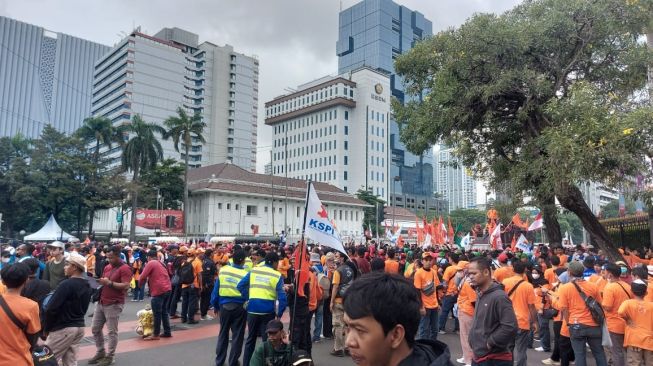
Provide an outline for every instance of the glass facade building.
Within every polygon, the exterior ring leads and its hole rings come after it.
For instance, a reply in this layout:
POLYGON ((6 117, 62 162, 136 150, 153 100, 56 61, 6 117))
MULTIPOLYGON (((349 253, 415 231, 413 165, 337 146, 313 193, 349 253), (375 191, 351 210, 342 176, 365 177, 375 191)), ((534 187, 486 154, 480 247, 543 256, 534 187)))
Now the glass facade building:
MULTIPOLYGON (((432 35, 432 23, 419 12, 397 4, 390 0, 364 0, 340 12, 339 17, 339 37, 336 45, 339 73, 341 75, 361 67, 370 67, 390 74, 390 82, 391 94, 402 102, 406 102, 403 83, 400 77, 395 74, 394 61, 399 55, 408 51, 419 41, 432 35)), ((391 165, 390 170, 390 177, 399 177, 396 185, 389 179, 389 184, 397 187, 389 187, 389 191, 394 191, 397 197, 408 195, 417 197, 433 197, 433 155, 429 149, 419 157, 407 151, 404 145, 399 139, 399 127, 395 121, 391 121, 388 141, 391 165)))

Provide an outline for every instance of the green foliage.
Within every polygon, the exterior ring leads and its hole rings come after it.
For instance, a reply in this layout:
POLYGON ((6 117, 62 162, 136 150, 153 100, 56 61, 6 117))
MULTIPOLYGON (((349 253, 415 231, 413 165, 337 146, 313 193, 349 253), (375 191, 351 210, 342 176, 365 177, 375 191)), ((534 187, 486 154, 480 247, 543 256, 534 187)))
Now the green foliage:
POLYGON ((453 226, 462 225, 463 230, 464 232, 471 231, 473 226, 476 224, 480 224, 482 229, 487 221, 486 216, 486 212, 480 210, 474 209, 457 209, 459 210, 454 210, 449 213, 453 226))
POLYGON ((562 234, 568 233, 572 237, 574 244, 578 244, 582 243, 583 235, 583 227, 582 223, 578 217, 573 213, 569 212, 565 212, 565 213, 558 215, 558 220, 562 234))
POLYGON ((137 181, 139 171, 155 167, 157 162, 163 158, 163 149, 156 135, 164 136, 166 132, 162 127, 156 124, 145 122, 139 115, 135 115, 130 123, 119 126, 118 131, 119 135, 125 136, 129 135, 130 139, 124 144, 121 162, 123 169, 134 172, 134 181, 137 181))
MULTIPOLYGON (((155 168, 143 172, 141 180, 143 187, 141 194, 141 206, 148 208, 157 208, 156 196, 158 187, 160 196, 163 198, 163 207, 171 209, 180 209, 183 198, 184 182, 181 178, 184 172, 184 166, 180 164, 174 159, 165 159, 157 164, 155 168)), ((161 201, 158 206, 161 207, 161 201)))
POLYGON ((365 190, 361 188, 355 193, 357 198, 367 203, 372 206, 364 209, 363 231, 371 228, 373 236, 378 232, 382 236, 383 231, 379 224, 384 220, 384 211, 385 201, 373 194, 372 190, 365 190))
MULTIPOLYGON (((615 218, 620 217, 619 212, 619 204, 618 200, 614 200, 603 207, 601 216, 604 218, 615 218)), ((626 215, 632 215, 636 213, 636 205, 634 200, 630 198, 626 197, 625 202, 626 215)), ((644 212, 647 212, 647 207, 643 207, 644 212)))

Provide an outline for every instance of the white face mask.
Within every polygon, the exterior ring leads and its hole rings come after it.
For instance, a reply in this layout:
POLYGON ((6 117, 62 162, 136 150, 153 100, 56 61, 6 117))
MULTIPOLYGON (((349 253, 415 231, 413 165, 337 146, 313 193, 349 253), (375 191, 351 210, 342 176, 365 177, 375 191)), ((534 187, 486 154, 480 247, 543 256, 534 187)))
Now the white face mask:
POLYGON ((4 258, 3 256, 2 261, 2 263, 8 263, 10 260, 10 258, 4 258))
POLYGON ((540 277, 540 275, 538 274, 532 274, 532 278, 535 279, 539 279, 540 277))

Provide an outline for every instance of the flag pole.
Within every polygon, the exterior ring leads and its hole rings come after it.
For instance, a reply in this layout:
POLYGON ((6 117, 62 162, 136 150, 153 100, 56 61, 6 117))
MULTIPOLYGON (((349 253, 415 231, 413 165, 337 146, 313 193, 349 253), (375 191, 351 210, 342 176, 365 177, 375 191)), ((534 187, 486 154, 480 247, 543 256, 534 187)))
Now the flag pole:
POLYGON ((292 361, 292 356, 293 350, 292 343, 294 327, 293 327, 295 320, 296 308, 299 286, 300 279, 304 254, 304 250, 306 246, 305 239, 305 231, 307 216, 308 205, 312 183, 311 179, 309 178, 307 185, 305 204, 305 208, 304 212, 302 229, 301 234, 301 238, 299 252, 299 262, 296 275, 294 281, 294 293, 293 306, 291 311, 290 324, 289 326, 290 330, 289 334, 290 334, 291 345, 290 346, 290 358, 292 361))

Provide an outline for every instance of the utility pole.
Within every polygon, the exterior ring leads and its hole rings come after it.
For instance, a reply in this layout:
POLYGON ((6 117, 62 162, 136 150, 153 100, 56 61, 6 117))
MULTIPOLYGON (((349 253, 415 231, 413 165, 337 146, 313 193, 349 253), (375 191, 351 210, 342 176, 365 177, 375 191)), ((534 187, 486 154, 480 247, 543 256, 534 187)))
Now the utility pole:
POLYGON ((273 154, 272 150, 270 150, 270 163, 271 167, 270 171, 271 187, 272 202, 271 203, 271 218, 272 228, 271 232, 273 236, 275 235, 274 208, 274 178, 273 171, 274 167, 272 158, 273 154))

